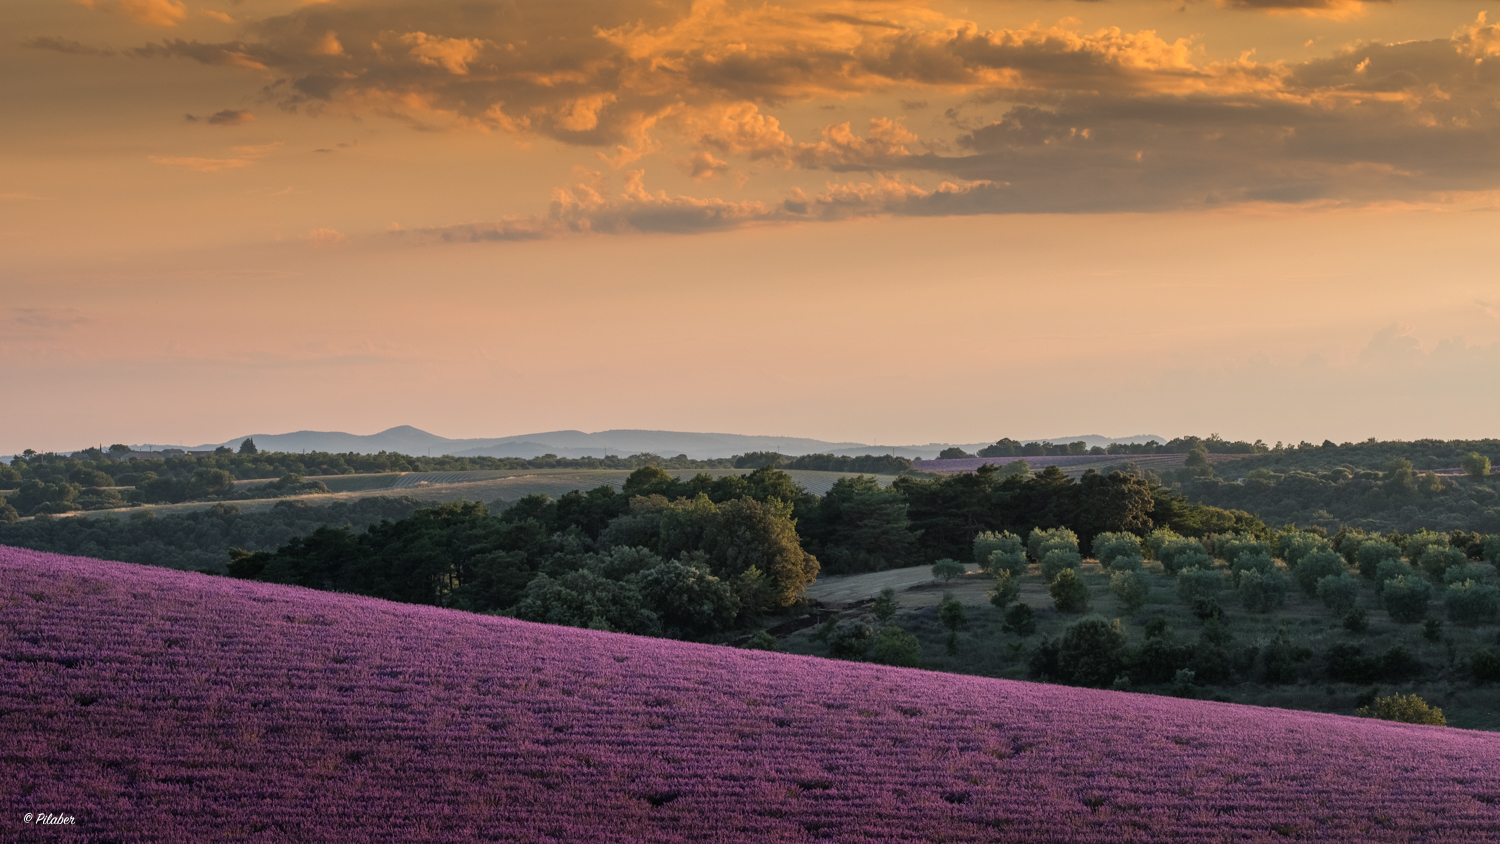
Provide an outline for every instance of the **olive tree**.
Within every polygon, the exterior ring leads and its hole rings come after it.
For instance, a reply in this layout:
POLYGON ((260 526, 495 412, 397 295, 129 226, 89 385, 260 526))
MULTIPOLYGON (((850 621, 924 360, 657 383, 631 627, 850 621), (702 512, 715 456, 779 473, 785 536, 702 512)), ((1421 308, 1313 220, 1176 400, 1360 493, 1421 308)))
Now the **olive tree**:
POLYGON ((1149 601, 1150 591, 1149 575, 1142 571, 1120 571, 1112 573, 1110 583, 1111 591, 1116 595, 1127 612, 1133 614, 1141 609, 1149 601))
POLYGON ((1414 623, 1421 620, 1426 614, 1433 590, 1429 582, 1417 576, 1409 577, 1402 575, 1385 582, 1382 591, 1382 601, 1392 619, 1400 623, 1414 623))
POLYGON ((965 564, 947 557, 937 561, 931 568, 931 572, 934 578, 941 580, 946 583, 957 577, 964 575, 966 571, 965 564))
POLYGON ((1048 591, 1054 602, 1056 609, 1063 612, 1080 612, 1088 607, 1091 598, 1090 589, 1075 569, 1067 568, 1062 570, 1049 587, 1048 591))
POLYGON ((1082 559, 1077 551, 1058 548, 1047 552, 1041 562, 1042 574, 1048 583, 1054 582, 1063 570, 1078 570, 1082 564, 1082 559))
POLYGON ((1337 575, 1328 575, 1320 579, 1316 587, 1317 597, 1334 613, 1342 616, 1353 610, 1358 602, 1361 586, 1359 578, 1346 571, 1337 575))
POLYGON ((1481 479, 1489 475, 1491 468, 1490 458, 1477 452, 1472 452, 1460 462, 1461 467, 1468 476, 1475 479, 1481 479))
POLYGON ((1344 562, 1340 555, 1328 548, 1320 548, 1302 555, 1294 565, 1289 561, 1292 575, 1302 590, 1310 596, 1318 593, 1319 585, 1323 579, 1331 576, 1337 577, 1346 573, 1344 562))
POLYGON ((1470 580, 1450 584, 1444 591, 1444 601, 1449 618, 1452 622, 1465 624, 1493 623, 1500 614, 1500 588, 1470 580))

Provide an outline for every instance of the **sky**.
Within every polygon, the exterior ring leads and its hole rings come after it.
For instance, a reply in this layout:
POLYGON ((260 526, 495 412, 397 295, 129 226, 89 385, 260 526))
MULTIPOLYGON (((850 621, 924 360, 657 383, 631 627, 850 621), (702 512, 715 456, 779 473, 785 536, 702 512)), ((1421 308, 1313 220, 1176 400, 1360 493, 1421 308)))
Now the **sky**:
POLYGON ((1451 0, 1067 0, 716 2, 661 0, 490 0, 387 2, 264 0, 9 0, 0 35, 0 396, 0 453, 143 442, 199 443, 302 429, 371 433, 405 423, 452 438, 622 428, 731 432, 891 444, 1149 433, 1289 441, 1494 437, 1500 412, 1500 215, 1500 3, 1451 0))

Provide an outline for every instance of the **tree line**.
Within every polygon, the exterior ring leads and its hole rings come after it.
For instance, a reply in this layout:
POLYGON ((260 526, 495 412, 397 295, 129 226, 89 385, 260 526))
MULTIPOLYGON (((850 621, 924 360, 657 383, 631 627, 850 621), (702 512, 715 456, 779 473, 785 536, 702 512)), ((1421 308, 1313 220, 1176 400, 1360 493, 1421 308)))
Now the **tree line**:
POLYGON ((1077 483, 1054 468, 1031 477, 1003 476, 992 466, 964 475, 898 479, 886 488, 867 475, 842 478, 823 496, 811 495, 783 471, 766 466, 745 475, 678 479, 653 466, 634 471, 620 492, 607 485, 554 499, 533 495, 496 514, 479 505, 447 505, 360 533, 340 528, 322 529, 272 552, 237 552, 228 569, 235 576, 485 612, 497 611, 532 620, 687 638, 710 638, 750 624, 760 615, 794 606, 817 574, 874 571, 917 564, 967 550, 979 531, 1065 526, 1086 538, 1107 531, 1149 531, 1161 524, 1189 536, 1230 529, 1268 535, 1268 527, 1247 514, 1194 505, 1135 476, 1087 474, 1077 483))

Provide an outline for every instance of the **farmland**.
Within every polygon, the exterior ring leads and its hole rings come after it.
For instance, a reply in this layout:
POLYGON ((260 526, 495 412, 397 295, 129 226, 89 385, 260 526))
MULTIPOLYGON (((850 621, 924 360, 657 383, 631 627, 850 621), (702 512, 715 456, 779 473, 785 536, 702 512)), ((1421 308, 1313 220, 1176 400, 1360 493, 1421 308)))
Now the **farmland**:
MULTIPOLYGON (((350 502, 367 497, 413 497, 432 503, 460 501, 513 502, 528 495, 543 494, 558 498, 570 491, 601 486, 622 487, 630 470, 558 470, 514 470, 325 476, 316 478, 330 488, 330 493, 274 499, 256 499, 234 502, 244 513, 268 512, 279 501, 292 500, 322 504, 338 501, 350 502)), ((815 494, 824 494, 846 473, 802 470, 787 470, 794 480, 815 494)), ((149 509, 161 515, 201 511, 213 508, 218 502, 202 501, 179 504, 154 505, 149 509)), ((688 478, 701 473, 716 476, 749 474, 749 469, 668 469, 668 474, 678 478, 688 478)), ((121 515, 141 508, 124 508, 112 510, 81 511, 64 517, 93 518, 107 514, 121 515)), ((889 483, 893 476, 878 478, 883 483, 889 483)), ((241 482, 258 485, 267 481, 241 482)))
POLYGON ((66 812, 90 839, 199 841, 206 832, 255 840, 355 841, 489 839, 515 840, 1012 841, 1500 841, 1500 741, 1487 733, 950 675, 632 637, 114 563, 0 549, 2 723, 8 734, 29 736, 0 761, 0 782, 13 812, 66 812))
MULTIPOLYGON (((1143 471, 1167 472, 1182 469, 1189 455, 1178 453, 1132 455, 1128 454, 988 457, 918 460, 913 460, 913 468, 918 471, 948 474, 973 471, 984 465, 1004 466, 1019 460, 1025 460, 1032 470, 1055 465, 1067 476, 1077 479, 1089 470, 1103 472, 1130 467, 1143 471)), ((1205 459, 1216 466, 1233 463, 1248 456, 1240 454, 1206 454, 1205 459)), ((1224 467, 1223 472, 1232 471, 1224 467)))

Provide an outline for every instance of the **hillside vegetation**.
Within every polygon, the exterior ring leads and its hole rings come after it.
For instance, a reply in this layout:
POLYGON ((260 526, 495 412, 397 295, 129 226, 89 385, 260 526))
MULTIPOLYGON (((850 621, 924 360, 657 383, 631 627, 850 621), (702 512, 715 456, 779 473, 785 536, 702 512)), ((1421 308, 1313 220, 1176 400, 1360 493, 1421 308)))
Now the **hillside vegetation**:
POLYGON ((351 530, 320 530, 271 553, 237 553, 228 571, 238 577, 324 588, 475 611, 501 611, 536 621, 708 640, 755 626, 762 616, 798 606, 803 590, 820 572, 880 571, 966 552, 977 530, 1066 525, 1088 537, 1107 531, 1144 530, 1161 523, 1190 536, 1239 529, 1263 536, 1267 527, 1246 514, 1195 506, 1137 477, 1088 475, 1077 483, 1053 469, 1032 477, 1002 476, 990 466, 971 474, 926 479, 898 478, 885 488, 867 476, 840 479, 822 497, 807 492, 785 472, 767 467, 745 475, 677 477, 649 466, 633 473, 619 492, 609 485, 561 497, 531 496, 495 515, 475 504, 449 505, 356 535, 351 530))
POLYGON ((27 450, 0 468, 0 491, 10 491, 0 506, 0 522, 26 516, 112 509, 147 504, 179 504, 191 501, 221 502, 297 496, 370 487, 347 480, 349 476, 387 475, 399 486, 401 477, 413 473, 429 475, 431 483, 452 483, 461 478, 542 470, 613 470, 626 472, 647 466, 676 470, 753 469, 768 465, 790 470, 894 475, 912 470, 909 459, 884 455, 844 456, 817 454, 788 457, 768 451, 721 459, 697 460, 681 455, 670 458, 645 453, 624 457, 559 458, 551 454, 532 459, 481 457, 414 457, 395 453, 353 454, 261 452, 247 439, 238 452, 222 446, 211 454, 141 457, 122 444, 105 451, 95 448, 71 456, 27 450), (243 484, 245 480, 265 480, 269 483, 243 484))
POLYGON ((1415 533, 1398 544, 1376 536, 1348 532, 1330 540, 1315 532, 1283 531, 1265 542, 1234 533, 1189 540, 1156 530, 1143 541, 1128 534, 1100 534, 1086 560, 1074 538, 1063 531, 1036 531, 1027 541, 1012 535, 980 534, 973 548, 984 569, 964 574, 931 567, 946 583, 901 578, 908 588, 881 593, 878 581, 858 591, 859 575, 816 587, 820 595, 838 593, 842 601, 820 626, 784 634, 775 646, 788 651, 1000 677, 1021 678, 1352 714, 1381 695, 1414 694, 1440 706, 1454 725, 1500 730, 1500 594, 1493 562, 1500 554, 1500 536, 1469 544, 1468 537, 1415 533))
POLYGON ((123 564, 0 549, 0 728, 21 740, 0 757, 0 784, 16 823, 24 811, 65 811, 88 840, 187 842, 204 838, 358 842, 391 840, 897 842, 1081 841, 1196 842, 1301 840, 1327 842, 1500 841, 1500 744, 1489 734, 1380 721, 949 675, 632 637, 123 564))

